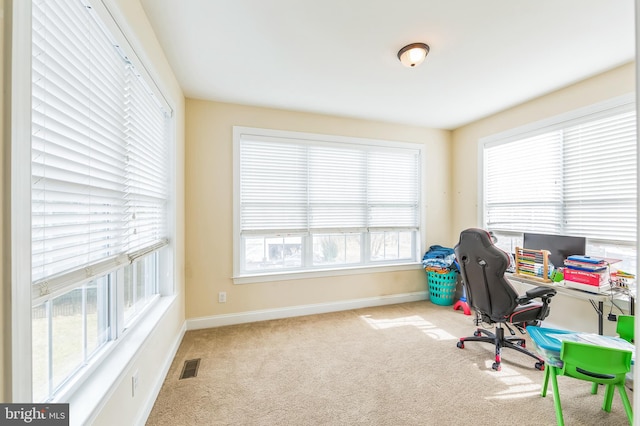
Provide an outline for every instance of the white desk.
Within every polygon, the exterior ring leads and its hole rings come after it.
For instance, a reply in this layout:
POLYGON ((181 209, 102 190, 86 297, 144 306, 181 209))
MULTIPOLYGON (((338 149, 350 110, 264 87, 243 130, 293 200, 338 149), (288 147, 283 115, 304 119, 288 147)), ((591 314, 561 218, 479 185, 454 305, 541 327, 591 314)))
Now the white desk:
POLYGON ((526 287, 532 288, 538 286, 544 286, 552 288, 556 290, 557 294, 562 294, 570 297, 589 301, 598 315, 598 334, 603 335, 603 320, 604 302, 613 298, 620 300, 626 300, 630 302, 630 311, 633 315, 634 307, 634 301, 632 296, 630 300, 626 295, 619 293, 612 294, 608 289, 606 293, 592 293, 564 286, 564 282, 544 282, 510 273, 504 275, 510 281, 522 284, 526 287))

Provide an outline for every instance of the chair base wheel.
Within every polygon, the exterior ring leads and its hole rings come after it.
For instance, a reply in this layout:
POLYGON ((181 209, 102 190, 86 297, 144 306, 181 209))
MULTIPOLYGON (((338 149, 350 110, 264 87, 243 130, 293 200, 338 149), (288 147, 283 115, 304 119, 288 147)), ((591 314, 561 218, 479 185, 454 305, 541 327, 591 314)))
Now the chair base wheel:
POLYGON ((492 365, 492 369, 496 371, 501 371, 501 364, 497 362, 494 362, 492 365))
POLYGON ((464 343, 462 341, 458 341, 457 343, 457 347, 461 349, 464 349, 464 343))
POLYGON ((538 361, 540 362, 536 362, 535 367, 536 369, 540 371, 544 371, 545 369, 545 363, 542 361, 538 361))

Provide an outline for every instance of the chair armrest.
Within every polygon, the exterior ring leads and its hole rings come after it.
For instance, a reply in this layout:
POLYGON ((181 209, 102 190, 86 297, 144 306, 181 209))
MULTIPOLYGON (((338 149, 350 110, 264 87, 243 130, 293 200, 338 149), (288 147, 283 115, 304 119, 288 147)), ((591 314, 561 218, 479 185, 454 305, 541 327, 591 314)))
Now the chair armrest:
POLYGON ((517 301, 520 305, 528 302, 533 299, 537 298, 541 298, 544 300, 554 296, 557 293, 555 289, 545 286, 539 286, 534 288, 527 291, 525 296, 518 297, 517 301))
POLYGON ((557 293, 555 289, 549 287, 543 286, 539 286, 529 290, 526 292, 526 296, 530 298, 537 298, 545 296, 551 297, 555 295, 557 293))

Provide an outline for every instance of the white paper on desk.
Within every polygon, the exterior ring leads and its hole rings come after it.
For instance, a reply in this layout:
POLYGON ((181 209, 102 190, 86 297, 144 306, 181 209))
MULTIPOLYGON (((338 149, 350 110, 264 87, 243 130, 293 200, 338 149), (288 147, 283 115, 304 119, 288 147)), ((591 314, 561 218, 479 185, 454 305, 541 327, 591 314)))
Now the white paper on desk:
POLYGON ((579 333, 578 336, 581 339, 586 343, 590 343, 595 345, 626 350, 633 351, 635 350, 635 346, 629 342, 623 339, 619 338, 614 338, 606 336, 602 336, 597 334, 587 333, 579 333))
POLYGON ((610 336, 606 336, 590 333, 567 333, 565 334, 549 334, 549 337, 552 337, 561 341, 570 341, 591 344, 606 347, 631 351, 635 356, 635 345, 623 339, 610 336))

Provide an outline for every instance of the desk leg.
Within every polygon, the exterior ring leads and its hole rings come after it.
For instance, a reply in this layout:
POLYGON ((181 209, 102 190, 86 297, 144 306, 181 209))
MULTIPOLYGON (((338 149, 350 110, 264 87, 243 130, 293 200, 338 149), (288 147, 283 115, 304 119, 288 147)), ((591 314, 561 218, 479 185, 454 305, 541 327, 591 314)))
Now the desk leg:
POLYGON ((598 331, 599 335, 603 335, 603 315, 604 305, 603 301, 599 301, 598 304, 598 331))
POLYGON ((595 311, 597 312, 598 316, 598 331, 599 335, 603 335, 603 315, 604 303, 603 301, 599 301, 597 307, 594 300, 593 299, 589 299, 590 302, 595 311))

